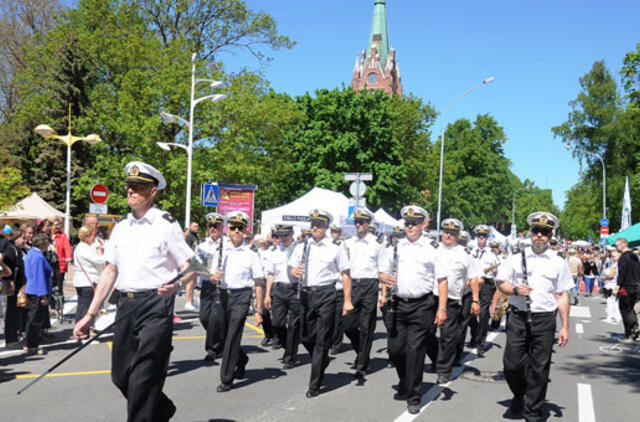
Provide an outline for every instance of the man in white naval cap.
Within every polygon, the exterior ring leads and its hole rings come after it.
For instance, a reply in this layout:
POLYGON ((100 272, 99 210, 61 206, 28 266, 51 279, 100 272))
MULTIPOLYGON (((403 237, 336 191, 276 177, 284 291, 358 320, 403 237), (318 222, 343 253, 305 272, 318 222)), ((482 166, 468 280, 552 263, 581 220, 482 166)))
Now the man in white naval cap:
MULTIPOLYGON (((168 421, 174 414, 176 409, 173 403, 162 391, 166 376, 172 344, 174 296, 180 283, 167 284, 179 271, 187 268, 194 253, 185 242, 180 226, 171 215, 153 207, 153 202, 159 190, 165 189, 165 179, 157 169, 143 162, 133 161, 125 165, 127 202, 132 211, 116 223, 104 253, 105 266, 102 272, 92 301, 86 314, 75 326, 73 333, 76 338, 86 338, 89 327, 100 310, 101 304, 114 286, 118 293, 116 319, 144 301, 139 310, 131 313, 114 327, 111 376, 114 383, 127 399, 128 421, 168 421)), ((188 274, 181 281, 193 278, 188 274)))
POLYGON ((378 259, 384 247, 377 237, 369 232, 369 228, 374 221, 374 214, 366 208, 356 209, 353 216, 356 228, 356 236, 350 238, 345 241, 350 265, 351 287, 351 294, 354 311, 344 318, 345 333, 349 338, 356 353, 355 366, 355 378, 362 384, 368 368, 376 321, 376 307, 378 300, 378 276, 379 272, 378 259))
POLYGON ((344 294, 343 315, 349 314, 353 308, 351 301, 351 280, 349 274, 349 265, 346 249, 341 241, 332 239, 325 234, 333 219, 329 212, 317 208, 310 211, 309 216, 312 236, 307 240, 298 244, 289 260, 290 274, 300 280, 301 290, 300 296, 302 313, 301 320, 302 327, 301 341, 311 356, 311 374, 306 398, 316 397, 319 393, 325 370, 329 363, 328 353, 332 337, 335 317, 336 283, 342 282, 344 294))
POLYGON ((484 224, 480 224, 473 229, 476 236, 476 245, 471 254, 479 266, 481 273, 482 281, 480 284, 480 312, 477 318, 475 316, 471 318, 469 323, 471 334, 471 347, 477 347, 477 352, 478 356, 483 356, 485 349, 485 341, 490 319, 490 309, 492 301, 496 291, 495 278, 500 261, 487 245, 488 237, 490 233, 490 227, 484 224))
MULTIPOLYGON (((220 283, 211 276, 201 276, 201 284, 199 318, 206 332, 205 347, 206 354, 204 358, 205 361, 212 361, 222 356, 225 329, 224 314, 220 297, 220 283)), ((222 253, 229 239, 223 236, 224 217, 216 211, 206 214, 207 230, 208 237, 197 246, 197 253, 206 255, 210 268, 210 273, 214 274, 222 269, 222 253)))
POLYGON ((293 239, 293 227, 289 225, 277 225, 272 234, 274 241, 269 262, 265 271, 267 275, 267 284, 265 298, 265 307, 270 310, 274 330, 278 343, 285 349, 282 360, 284 369, 290 369, 295 366, 300 338, 300 304, 298 279, 290 277, 288 262, 295 246, 293 239))
POLYGON ((443 384, 449 382, 453 366, 459 363, 463 349, 466 326, 471 316, 479 313, 479 274, 474 260, 462 245, 458 244, 460 234, 464 229, 463 223, 454 218, 447 218, 441 224, 441 247, 437 250, 438 264, 447 276, 448 286, 447 321, 441 328, 437 362, 438 384, 443 384))
POLYGON ((388 333, 388 352, 399 379, 395 400, 406 400, 409 413, 416 414, 420 412, 420 405, 425 355, 430 348, 430 358, 437 348, 435 342, 435 326, 441 326, 447 320, 446 305, 448 287, 446 274, 441 271, 436 259, 437 242, 421 235, 428 220, 428 212, 419 206, 411 205, 402 208, 401 213, 405 223, 406 237, 398 240, 397 246, 386 248, 380 258, 380 278, 385 285, 385 289, 392 289, 390 295, 392 319, 388 333), (433 294, 439 291, 439 298, 433 294))
POLYGON ((542 421, 542 407, 545 399, 556 327, 556 317, 559 312, 562 323, 558 336, 558 344, 562 347, 566 346, 569 338, 569 290, 574 286, 568 265, 557 253, 548 247, 548 243, 559 224, 558 218, 549 212, 534 212, 528 216, 527 221, 530 226, 531 245, 512 255, 500 266, 497 276, 498 287, 501 292, 510 295, 506 331, 507 338, 503 358, 505 378, 513 395, 509 411, 515 417, 521 416, 523 409, 526 422, 542 421))
POLYGON ((223 246, 221 269, 214 274, 212 278, 221 282, 221 288, 220 297, 225 316, 226 327, 220 372, 221 382, 217 388, 217 392, 226 392, 230 390, 234 379, 242 379, 245 375, 245 369, 249 359, 241 347, 242 334, 251 302, 254 285, 256 291, 257 303, 254 316, 256 325, 262 323, 263 289, 264 272, 260 258, 255 247, 249 245, 245 240, 246 229, 249 223, 249 218, 247 214, 241 211, 232 211, 225 215, 230 241, 223 246))

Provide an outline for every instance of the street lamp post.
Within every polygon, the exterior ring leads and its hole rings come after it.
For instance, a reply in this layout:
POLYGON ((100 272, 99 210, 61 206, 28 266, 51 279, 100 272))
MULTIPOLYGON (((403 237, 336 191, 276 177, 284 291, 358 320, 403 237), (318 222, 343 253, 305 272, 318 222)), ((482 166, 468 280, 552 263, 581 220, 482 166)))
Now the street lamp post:
POLYGON ((445 122, 446 115, 450 107, 458 100, 471 93, 471 92, 484 85, 494 81, 494 77, 489 77, 475 85, 466 91, 460 94, 449 102, 442 116, 441 131, 441 143, 440 158, 439 179, 438 196, 437 219, 437 231, 439 236, 440 232, 441 210, 442 187, 443 177, 444 144, 445 122))
POLYGON ((606 219, 606 167, 602 155, 597 153, 588 151, 584 149, 578 148, 573 147, 565 143, 565 148, 568 150, 580 151, 586 154, 591 155, 595 157, 601 162, 603 170, 603 219, 606 219))
POLYGON ((57 139, 61 141, 67 146, 66 163, 66 199, 65 218, 64 231, 68 238, 70 238, 70 205, 71 183, 71 148, 74 143, 80 141, 85 141, 91 144, 99 143, 101 139, 97 134, 91 134, 85 137, 79 137, 71 135, 71 104, 69 104, 68 131, 68 135, 57 135, 55 131, 48 125, 44 124, 39 125, 35 128, 34 132, 46 139, 57 139))
POLYGON ((197 54, 193 52, 192 59, 191 86, 189 119, 188 121, 176 115, 164 112, 160 113, 161 117, 168 123, 177 123, 188 127, 188 145, 184 145, 175 143, 166 143, 158 142, 157 145, 164 150, 170 150, 170 145, 184 149, 187 153, 188 162, 187 169, 186 194, 185 221, 185 227, 189 227, 190 221, 191 195, 192 161, 193 151, 193 123, 195 106, 202 101, 210 100, 215 103, 223 100, 228 97, 224 94, 211 94, 195 99, 195 88, 198 83, 205 82, 209 83, 211 89, 221 86, 222 82, 209 79, 196 79, 196 62, 197 54))

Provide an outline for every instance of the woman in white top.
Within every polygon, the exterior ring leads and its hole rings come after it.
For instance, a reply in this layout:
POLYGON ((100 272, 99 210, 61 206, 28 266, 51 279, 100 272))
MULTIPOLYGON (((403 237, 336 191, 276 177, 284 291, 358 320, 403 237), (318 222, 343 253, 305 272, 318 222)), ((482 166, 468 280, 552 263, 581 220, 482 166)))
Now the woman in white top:
POLYGON ((94 244, 95 239, 97 232, 84 226, 79 229, 78 236, 80 240, 75 250, 74 258, 76 269, 73 281, 73 285, 76 289, 78 300, 76 314, 76 322, 80 320, 87 312, 89 306, 93 298, 95 285, 98 283, 99 276, 104 264, 104 260, 101 254, 94 244))
MULTIPOLYGON (((617 252, 612 252, 612 258, 613 262, 602 276, 605 289, 612 290, 617 284, 617 279, 618 261, 620 254, 617 252)), ((621 321, 621 317, 618 305, 617 297, 611 294, 607 299, 607 315, 604 322, 615 324, 619 323, 621 321)))

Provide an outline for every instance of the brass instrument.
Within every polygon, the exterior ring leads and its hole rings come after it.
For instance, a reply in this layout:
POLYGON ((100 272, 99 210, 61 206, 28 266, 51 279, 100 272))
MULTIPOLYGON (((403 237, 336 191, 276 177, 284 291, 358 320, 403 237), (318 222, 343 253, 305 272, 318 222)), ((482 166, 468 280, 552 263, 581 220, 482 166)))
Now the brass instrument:
POLYGON ((484 269, 484 273, 485 275, 489 273, 494 270, 500 266, 500 262, 499 262, 495 264, 488 267, 489 268, 484 269))
POLYGON ((503 293, 500 298, 495 308, 495 310, 494 315, 492 319, 495 321, 501 321, 502 317, 505 315, 508 309, 509 303, 508 299, 508 295, 507 295, 503 293))

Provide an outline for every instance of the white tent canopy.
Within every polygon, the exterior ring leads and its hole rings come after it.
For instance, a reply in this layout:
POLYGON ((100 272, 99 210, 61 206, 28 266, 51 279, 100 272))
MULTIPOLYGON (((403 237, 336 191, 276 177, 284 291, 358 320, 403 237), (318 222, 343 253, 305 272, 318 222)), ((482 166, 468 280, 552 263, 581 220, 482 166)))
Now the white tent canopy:
POLYGON ((261 233, 265 234, 270 232, 275 225, 282 224, 286 224, 291 225, 300 229, 309 227, 308 213, 315 208, 320 208, 332 214, 334 220, 332 224, 341 225, 346 221, 348 212, 349 202, 346 196, 340 193, 326 189, 315 187, 299 198, 290 203, 274 209, 263 211, 261 215, 261 233))
POLYGON ((38 218, 55 218, 57 217, 64 218, 64 213, 57 210, 50 205, 34 192, 30 196, 22 200, 7 210, 0 211, 0 218, 4 219, 21 220, 34 220, 38 218))
POLYGON ((400 221, 395 219, 388 214, 383 208, 379 208, 374 214, 375 217, 375 221, 380 224, 380 230, 385 232, 389 232, 393 230, 393 227, 397 226, 402 225, 400 221), (384 224, 384 231, 382 228, 384 224))

